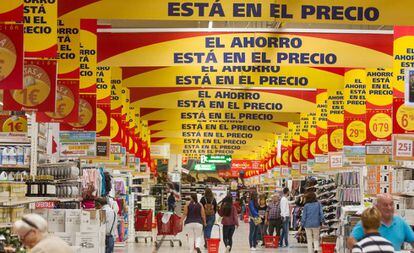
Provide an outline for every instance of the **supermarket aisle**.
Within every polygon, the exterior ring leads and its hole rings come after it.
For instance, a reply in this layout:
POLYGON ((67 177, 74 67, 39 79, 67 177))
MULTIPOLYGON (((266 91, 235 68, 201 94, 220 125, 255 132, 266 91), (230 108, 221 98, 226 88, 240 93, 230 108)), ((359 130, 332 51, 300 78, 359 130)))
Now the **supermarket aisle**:
MULTIPOLYGON (((243 223, 236 232, 234 236, 234 246, 232 251, 237 253, 242 252, 250 252, 248 241, 248 224, 243 223)), ((258 247, 256 252, 270 252, 293 253, 298 253, 306 251, 306 245, 302 244, 297 244, 295 239, 291 235, 290 244, 290 248, 271 249, 267 249, 258 247)), ((148 243, 146 247, 144 242, 137 243, 131 243, 125 248, 116 248, 114 253, 124 253, 147 252, 152 252, 152 248, 148 243)), ((159 250, 158 253, 184 253, 188 252, 184 246, 182 247, 175 246, 174 248, 170 247, 169 242, 165 242, 159 250)), ((220 252, 225 252, 224 245, 222 242, 220 245, 220 252)), ((207 250, 202 250, 202 252, 207 252, 207 250)))

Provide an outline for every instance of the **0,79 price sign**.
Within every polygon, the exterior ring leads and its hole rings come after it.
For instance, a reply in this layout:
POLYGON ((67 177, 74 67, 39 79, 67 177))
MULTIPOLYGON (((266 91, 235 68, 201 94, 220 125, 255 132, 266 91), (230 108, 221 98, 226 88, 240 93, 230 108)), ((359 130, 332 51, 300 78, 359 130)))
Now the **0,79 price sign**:
POLYGON ((414 135, 395 135, 393 138, 393 154, 394 160, 400 160, 404 161, 405 160, 414 160, 414 135))

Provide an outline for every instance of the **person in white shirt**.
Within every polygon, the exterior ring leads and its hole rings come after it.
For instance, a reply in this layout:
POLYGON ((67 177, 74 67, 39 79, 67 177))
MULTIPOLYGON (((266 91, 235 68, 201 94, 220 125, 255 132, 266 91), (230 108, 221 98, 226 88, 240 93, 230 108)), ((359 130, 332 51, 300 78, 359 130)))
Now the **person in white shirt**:
POLYGON ((106 198, 97 198, 95 202, 96 209, 101 209, 105 211, 106 215, 106 228, 105 249, 105 253, 111 253, 114 251, 115 231, 116 226, 117 222, 117 216, 115 212, 110 206, 107 202, 106 198))
POLYGON ((287 197, 289 196, 289 189, 284 187, 283 191, 283 195, 280 202, 281 213, 282 223, 282 230, 281 237, 279 243, 279 247, 289 247, 288 241, 289 233, 290 215, 289 202, 287 197), (285 245, 283 246, 283 242, 285 245))
MULTIPOLYGON (((14 233, 16 233, 23 244, 28 248, 29 248, 31 253, 47 253, 51 252, 68 253, 73 253, 73 252, 69 245, 60 238, 56 236, 48 234, 47 222, 44 218, 39 215, 35 214, 27 214, 22 217, 22 219, 15 222, 13 228, 14 233)), ((6 250, 6 252, 12 252, 11 250, 9 251, 6 250)))

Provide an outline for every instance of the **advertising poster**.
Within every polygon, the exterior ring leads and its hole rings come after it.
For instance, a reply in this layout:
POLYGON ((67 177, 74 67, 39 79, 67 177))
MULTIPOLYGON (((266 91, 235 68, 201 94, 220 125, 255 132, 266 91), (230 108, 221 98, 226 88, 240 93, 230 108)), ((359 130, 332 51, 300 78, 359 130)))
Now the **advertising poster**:
POLYGON ((56 103, 56 107, 55 112, 37 113, 36 118, 37 122, 54 122, 59 123, 63 122, 72 123, 78 121, 79 105, 79 80, 58 80, 57 84, 56 103))
MULTIPOLYGON (((98 34, 98 62, 102 66, 148 67, 169 66, 195 66, 249 65, 288 66, 329 67, 390 67, 392 63, 392 35, 386 34, 339 34, 331 33, 327 34, 307 33, 252 33, 222 32, 208 33, 204 32, 179 32, 149 33, 121 33, 103 32, 98 34), (366 57, 357 57, 362 55, 366 57)), ((228 82, 225 78, 222 82, 228 82)))
POLYGON ((317 92, 316 105, 317 103, 316 114, 316 135, 315 154, 328 154, 328 103, 327 105, 328 94, 326 89, 318 89, 317 92))
POLYGON ((79 73, 80 57, 80 21, 75 19, 67 19, 59 18, 58 21, 58 71, 59 79, 79 79, 80 71, 79 73))
POLYGON ((39 1, 37 0, 24 0, 24 47, 25 57, 30 58, 55 58, 57 55, 57 15, 58 9, 57 11, 58 0, 39 1))
POLYGON ((79 112, 78 121, 74 123, 62 123, 60 126, 61 131, 96 131, 96 95, 88 94, 80 94, 79 101, 79 112))
POLYGON ((79 66, 80 76, 80 93, 95 94, 96 92, 97 74, 97 50, 96 48, 97 20, 91 19, 82 19, 80 23, 80 49, 79 58, 80 62, 79 66))
POLYGON ((185 0, 167 1, 163 0, 143 1, 128 0, 120 1, 113 0, 85 1, 75 5, 72 0, 59 0, 59 14, 76 18, 124 19, 159 20, 203 21, 207 20, 216 21, 258 21, 300 23, 315 23, 369 25, 413 25, 411 13, 408 7, 412 2, 408 0, 400 0, 395 2, 368 0, 364 1, 352 0, 344 0, 320 2, 309 0, 303 0, 299 2, 294 0, 281 0, 277 2, 270 0, 248 0, 240 2, 234 1, 215 1, 203 0, 191 1, 185 0))
POLYGON ((6 90, 4 93, 4 110, 19 111, 25 110, 26 111, 49 112, 54 112, 56 107, 56 88, 57 84, 56 75, 57 68, 56 64, 56 60, 26 60, 24 67, 24 85, 23 89, 15 90, 6 90))
POLYGON ((19 24, 0 24, 0 89, 22 89, 23 87, 23 25, 19 24))
POLYGON ((61 131, 59 135, 59 155, 61 158, 80 157, 89 157, 96 156, 96 132, 80 131, 61 131))
POLYGON ((98 137, 108 137, 110 136, 111 124, 111 115, 110 104, 106 104, 98 103, 97 105, 96 114, 97 112, 96 119, 96 132, 98 137))
POLYGON ((23 22, 23 0, 3 0, 0 6, 0 22, 8 22, 12 21, 17 22, 23 22))

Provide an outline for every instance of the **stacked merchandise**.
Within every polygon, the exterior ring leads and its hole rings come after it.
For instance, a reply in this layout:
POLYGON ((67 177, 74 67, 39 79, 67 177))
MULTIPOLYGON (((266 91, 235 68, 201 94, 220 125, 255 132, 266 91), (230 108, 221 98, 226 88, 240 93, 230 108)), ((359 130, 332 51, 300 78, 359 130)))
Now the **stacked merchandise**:
POLYGON ((126 177, 122 177, 120 178, 115 178, 114 182, 115 196, 115 200, 117 203, 119 208, 118 213, 118 221, 117 232, 118 230, 116 241, 117 245, 122 245, 128 239, 129 229, 129 201, 128 178, 126 177))
POLYGON ((336 196, 338 200, 342 206, 349 205, 361 205, 361 190, 360 171, 347 171, 345 172, 341 172, 336 175, 337 194, 336 196))
POLYGON ((390 166, 384 165, 386 166, 368 166, 367 169, 367 176, 366 183, 367 190, 366 188, 365 193, 375 197, 376 194, 385 193, 389 193, 393 192, 393 173, 390 166))
POLYGON ((412 168, 400 167, 395 167, 392 173, 394 179, 393 182, 393 190, 395 209, 410 225, 414 225, 414 171, 412 168))
POLYGON ((324 180, 320 180, 316 187, 316 192, 318 199, 321 203, 323 207, 323 211, 325 220, 327 227, 321 228, 321 235, 322 237, 330 235, 334 235, 337 229, 336 225, 338 221, 337 217, 338 211, 338 202, 336 196, 337 187, 333 179, 328 179, 324 180))
POLYGON ((150 192, 150 180, 149 176, 143 177, 145 176, 138 176, 140 177, 135 177, 132 179, 131 192, 133 194, 134 198, 134 203, 135 209, 141 210, 142 206, 142 201, 143 197, 148 196, 150 192))
POLYGON ((48 231, 59 237, 66 242, 76 251, 80 249, 82 253, 105 253, 105 233, 106 235, 105 215, 104 211, 100 210, 61 209, 60 209, 34 209, 33 212, 39 214, 48 221, 48 231))
POLYGON ((336 246, 337 252, 342 253, 348 252, 347 249, 346 241, 349 237, 351 233, 354 226, 359 222, 360 218, 361 217, 357 214, 361 212, 362 212, 363 208, 362 206, 345 206, 347 207, 342 207, 340 210, 340 222, 339 226, 340 228, 338 232, 338 238, 336 244, 336 246))
POLYGON ((167 195, 166 186, 162 184, 158 184, 151 186, 150 193, 150 195, 155 197, 155 212, 157 212, 162 211, 167 209, 167 200, 168 196, 167 195))

